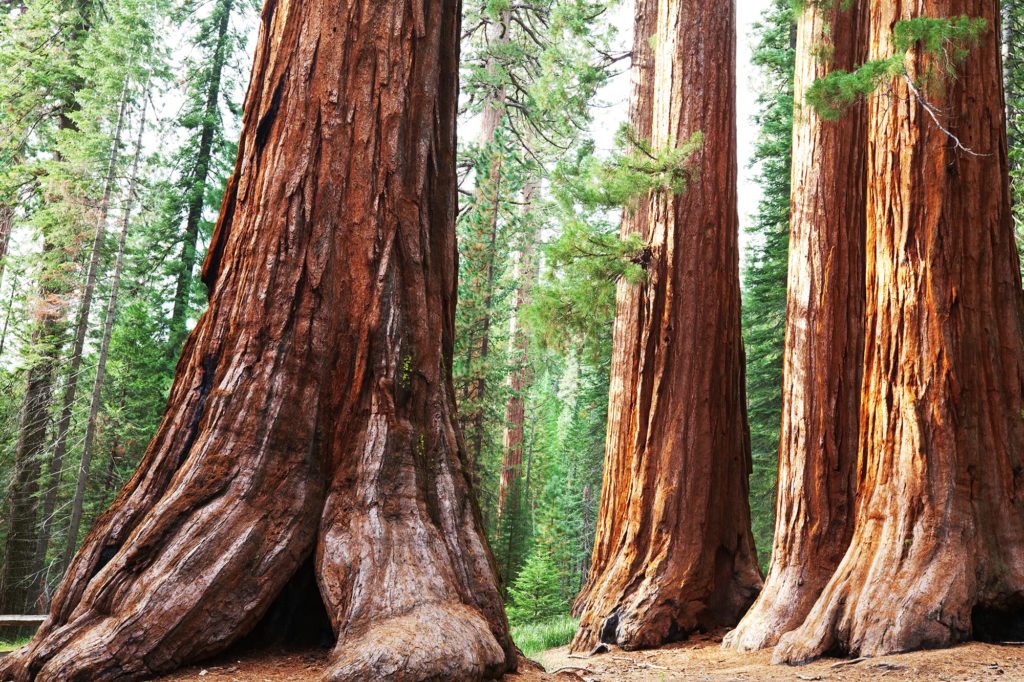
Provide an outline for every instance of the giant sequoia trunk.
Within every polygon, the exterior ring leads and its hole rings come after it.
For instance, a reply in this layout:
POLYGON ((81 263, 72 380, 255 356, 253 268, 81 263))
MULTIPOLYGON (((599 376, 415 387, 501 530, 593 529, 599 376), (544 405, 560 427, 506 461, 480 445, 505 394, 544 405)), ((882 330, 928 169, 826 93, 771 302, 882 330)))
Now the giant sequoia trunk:
MULTIPOLYGON (((869 656, 952 644, 970 638, 1021 637, 1024 599, 1024 423, 1021 282, 1008 201, 1006 142, 995 0, 871 0, 871 57, 891 55, 893 22, 916 15, 985 17, 992 27, 971 54, 958 78, 924 91, 944 127, 974 154, 962 149, 936 122, 903 80, 870 100, 867 201, 867 306, 864 381, 861 401, 859 491, 852 545, 801 628, 784 636, 776 650, 776 660, 798 663, 830 652, 869 656)), ((929 58, 915 53, 913 71, 920 73, 929 58)))
POLYGON ((844 555, 852 535, 858 439, 858 413, 863 342, 865 207, 864 203, 865 107, 860 104, 839 121, 825 122, 803 101, 809 85, 832 69, 852 70, 863 62, 866 51, 866 14, 859 3, 846 10, 836 3, 831 6, 807 4, 798 20, 793 148, 792 197, 786 337, 783 373, 783 400, 776 521, 771 566, 760 596, 738 627, 725 638, 725 646, 748 651, 775 645, 781 635, 800 625, 844 555))
POLYGON ((0 673, 16 680, 138 679, 223 650, 255 627, 300 566, 312 558, 320 592, 338 639, 328 678, 339 680, 477 679, 500 676, 514 661, 491 559, 468 481, 463 447, 455 423, 450 369, 455 300, 455 126, 460 2, 427 0, 283 3, 270 1, 265 8, 235 173, 230 183, 202 276, 211 290, 210 306, 185 345, 165 417, 138 471, 86 538, 55 598, 49 618, 32 642, 0 663, 0 673))
POLYGON ((611 482, 605 485, 602 513, 622 516, 616 520, 601 519, 598 532, 617 535, 599 539, 573 648, 581 651, 602 640, 630 648, 655 646, 699 629, 735 624, 756 595, 761 583, 753 546, 747 496, 751 461, 744 402, 736 209, 734 4, 730 1, 659 0, 654 36, 651 142, 656 150, 687 141, 696 130, 704 133, 704 143, 693 159, 696 175, 684 196, 661 194, 652 198, 644 220, 651 258, 647 281, 616 313, 630 330, 617 329, 610 409, 612 423, 606 459, 611 482))

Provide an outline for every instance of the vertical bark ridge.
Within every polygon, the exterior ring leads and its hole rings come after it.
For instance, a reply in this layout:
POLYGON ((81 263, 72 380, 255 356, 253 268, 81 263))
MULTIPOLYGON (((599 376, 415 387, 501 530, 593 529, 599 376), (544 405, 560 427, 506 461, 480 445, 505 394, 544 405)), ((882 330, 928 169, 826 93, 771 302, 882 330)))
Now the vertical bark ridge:
POLYGON ((85 540, 53 602, 51 617, 29 645, 0 663, 0 672, 16 679, 139 679, 221 651, 254 627, 279 591, 314 550, 319 587, 339 640, 329 678, 340 680, 482 679, 501 675, 515 664, 491 558, 465 468, 465 452, 455 423, 451 368, 455 296, 455 122, 460 2, 270 1, 265 9, 238 157, 203 273, 211 289, 210 305, 186 343, 166 415, 138 471, 85 540))

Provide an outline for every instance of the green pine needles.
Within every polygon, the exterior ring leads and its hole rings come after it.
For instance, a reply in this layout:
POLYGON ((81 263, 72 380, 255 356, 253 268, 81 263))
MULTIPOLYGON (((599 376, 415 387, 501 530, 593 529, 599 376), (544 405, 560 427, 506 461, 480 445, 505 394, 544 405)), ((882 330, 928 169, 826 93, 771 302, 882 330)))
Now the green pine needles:
POLYGON ((915 90, 934 80, 936 76, 954 77, 957 68, 967 57, 989 26, 985 19, 960 16, 949 18, 920 17, 896 22, 893 31, 894 55, 885 59, 870 60, 852 72, 837 70, 814 81, 806 95, 807 102, 824 120, 836 120, 855 101, 874 92, 886 82, 898 77, 906 78, 915 90), (919 73, 916 82, 911 81, 909 66, 911 54, 915 49, 928 59, 929 66, 919 73))
POLYGON ((703 147, 703 134, 699 131, 693 133, 689 139, 680 143, 673 140, 662 148, 656 150, 651 142, 640 137, 631 126, 626 125, 621 128, 616 137, 617 150, 608 161, 602 161, 590 156, 590 167, 585 169, 581 176, 588 179, 580 189, 580 199, 586 204, 611 208, 628 207, 647 193, 678 195, 685 191, 695 173, 693 157, 703 147))

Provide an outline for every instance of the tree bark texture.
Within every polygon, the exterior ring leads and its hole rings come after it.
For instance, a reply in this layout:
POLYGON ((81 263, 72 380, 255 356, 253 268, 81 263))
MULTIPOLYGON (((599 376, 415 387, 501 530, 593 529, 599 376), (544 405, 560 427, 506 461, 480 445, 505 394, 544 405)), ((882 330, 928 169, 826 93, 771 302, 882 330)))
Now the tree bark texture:
MULTIPOLYGON (((625 516, 620 512, 625 508, 629 493, 629 478, 634 454, 633 441, 637 430, 636 421, 638 416, 636 410, 642 320, 641 299, 643 286, 623 278, 616 285, 616 314, 613 326, 613 345, 609 390, 609 408, 606 431, 606 453, 602 477, 602 489, 590 573, 572 608, 573 615, 578 617, 582 614, 596 581, 591 578, 597 567, 608 565, 621 537, 625 516)), ((636 0, 634 7, 634 29, 631 66, 631 96, 629 108, 629 124, 639 139, 650 140, 654 89, 654 54, 651 41, 657 26, 657 0, 636 0)), ((622 238, 638 233, 647 241, 650 236, 650 196, 641 196, 624 211, 619 233, 622 238)))
POLYGON ((823 121, 803 99, 813 81, 835 69, 855 70, 866 57, 866 9, 862 2, 846 8, 835 2, 832 7, 808 3, 798 17, 796 58, 791 213, 786 340, 783 367, 783 402, 775 526, 771 565, 762 592, 738 627, 727 636, 723 645, 746 652, 775 645, 782 634, 799 627, 845 553, 853 531, 863 333, 865 256, 865 176, 866 106, 858 104, 837 121, 823 121))
MULTIPOLYGON (((783 637, 775 653, 776 661, 801 662, 832 652, 867 656, 951 645, 969 638, 1018 638, 1022 633, 1021 605, 1024 601, 1024 418, 1022 414, 1022 292, 1009 205, 1006 135, 998 34, 998 3, 994 0, 871 1, 870 6, 870 58, 892 55, 892 28, 896 20, 920 16, 946 17, 964 15, 988 19, 990 26, 955 77, 923 90, 935 119, 903 78, 870 99, 868 132, 866 341, 860 429, 859 493, 851 546, 801 628, 783 637), (974 154, 959 148, 953 134, 974 154)), ((918 52, 912 56, 912 77, 926 69, 930 58, 918 52)))
POLYGON ((629 487, 627 492, 604 488, 611 501, 602 510, 624 517, 613 525, 602 519, 599 534, 612 526, 618 533, 605 556, 596 549, 589 588, 573 650, 586 650, 602 640, 631 648, 649 647, 685 637, 695 630, 736 624, 761 587, 750 525, 747 487, 751 464, 744 394, 744 363, 741 339, 736 183, 734 3, 693 0, 658 0, 650 141, 656 150, 687 142, 696 130, 704 133, 703 147, 693 156, 694 178, 685 194, 653 196, 648 215, 647 239, 652 255, 647 279, 630 306, 616 312, 637 329, 629 333, 637 346, 614 348, 615 354, 638 353, 635 388, 629 400, 619 400, 621 380, 614 377, 610 409, 614 423, 633 427, 625 438, 610 437, 606 457, 616 485, 629 487))
POLYGON ((166 415, 136 474, 88 535, 53 602, 50 618, 29 645, 0 662, 0 671, 17 680, 139 679, 219 652, 253 629, 299 567, 312 557, 322 598, 338 639, 328 680, 469 680, 499 677, 514 665, 514 654, 455 419, 451 369, 456 281, 455 127, 460 6, 458 0, 330 3, 271 0, 264 9, 236 169, 228 188, 202 275, 211 292, 210 305, 186 343, 166 415))

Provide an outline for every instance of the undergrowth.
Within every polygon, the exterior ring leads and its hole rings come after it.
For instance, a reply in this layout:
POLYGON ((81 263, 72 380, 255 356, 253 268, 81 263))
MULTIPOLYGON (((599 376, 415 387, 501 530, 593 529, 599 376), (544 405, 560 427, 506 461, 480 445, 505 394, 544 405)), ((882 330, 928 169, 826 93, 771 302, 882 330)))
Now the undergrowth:
POLYGON ((513 626, 512 631, 513 640, 526 657, 531 658, 544 651, 569 644, 577 630, 578 620, 570 616, 560 616, 542 622, 513 626))

